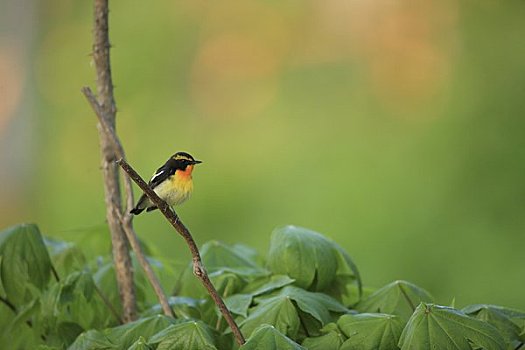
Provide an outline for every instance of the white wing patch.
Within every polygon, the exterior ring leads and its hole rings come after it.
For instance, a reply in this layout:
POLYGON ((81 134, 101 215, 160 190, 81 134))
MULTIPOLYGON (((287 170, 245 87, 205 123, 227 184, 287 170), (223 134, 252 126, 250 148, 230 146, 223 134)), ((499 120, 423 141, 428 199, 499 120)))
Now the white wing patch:
POLYGON ((150 182, 153 182, 155 178, 163 174, 164 172, 164 170, 163 170, 159 172, 153 175, 153 176, 150 180, 150 182))

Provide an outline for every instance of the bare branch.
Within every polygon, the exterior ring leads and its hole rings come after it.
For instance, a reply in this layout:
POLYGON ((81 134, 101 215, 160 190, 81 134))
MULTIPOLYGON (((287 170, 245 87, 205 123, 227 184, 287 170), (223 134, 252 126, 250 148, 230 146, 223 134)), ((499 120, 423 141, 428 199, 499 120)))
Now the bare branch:
MULTIPOLYGON (((131 259, 127 239, 121 224, 115 213, 121 211, 121 197, 118 168, 114 162, 117 157, 108 133, 104 132, 99 124, 99 135, 102 157, 102 165, 104 180, 106 211, 106 216, 111 234, 113 256, 117 280, 123 308, 123 321, 128 322, 136 318, 137 311, 131 259)), ((104 120, 114 130, 116 111, 110 65, 110 47, 108 29, 108 0, 94 0, 94 31, 93 58, 97 74, 97 81, 98 101, 90 101, 90 103, 96 102, 99 118, 104 120)))
POLYGON ((170 209, 169 205, 158 196, 146 183, 140 176, 124 159, 116 161, 129 176, 144 192, 157 207, 175 229, 185 240, 189 248, 193 258, 193 267, 194 273, 199 279, 207 290, 213 300, 218 307, 231 329, 239 346, 244 344, 245 340, 239 328, 235 322, 229 310, 211 282, 202 263, 198 248, 190 232, 182 222, 174 210, 170 209))

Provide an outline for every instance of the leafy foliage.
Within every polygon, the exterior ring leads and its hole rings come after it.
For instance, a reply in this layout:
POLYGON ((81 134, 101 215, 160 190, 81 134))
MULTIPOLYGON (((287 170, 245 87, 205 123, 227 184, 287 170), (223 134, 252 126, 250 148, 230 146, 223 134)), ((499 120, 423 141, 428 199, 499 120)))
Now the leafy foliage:
MULTIPOLYGON (((274 231, 266 261, 249 247, 212 241, 203 246, 202 257, 213 281, 248 341, 238 349, 303 349, 326 350, 372 349, 514 349, 522 346, 525 336, 525 312, 493 305, 470 305, 461 310, 437 305, 427 291, 406 281, 395 281, 371 293, 364 293, 359 273, 349 254, 334 242, 315 232, 294 226, 288 226, 274 231)), ((71 350, 114 349, 152 350, 175 349, 237 349, 230 330, 215 306, 193 275, 189 266, 176 274, 171 264, 149 257, 164 286, 175 287, 176 295, 168 299, 177 319, 160 315, 161 310, 140 269, 136 267, 136 285, 141 317, 136 321, 120 326, 120 305, 113 265, 109 256, 101 256, 90 262, 79 248, 70 243, 43 238, 35 225, 20 225, 6 230, 0 234, 0 348, 12 349, 71 350)))
POLYGON ((428 348, 436 348, 440 347, 448 349, 469 349, 475 346, 484 349, 506 349, 505 343, 503 338, 495 328, 489 324, 473 318, 469 317, 460 311, 448 307, 429 304, 421 303, 415 311, 403 331, 399 344, 402 350, 428 348))
POLYGON ((373 312, 399 315, 406 320, 412 315, 416 306, 421 302, 432 302, 433 299, 428 292, 415 285, 405 281, 395 281, 381 288, 356 305, 356 309, 361 312, 373 312))

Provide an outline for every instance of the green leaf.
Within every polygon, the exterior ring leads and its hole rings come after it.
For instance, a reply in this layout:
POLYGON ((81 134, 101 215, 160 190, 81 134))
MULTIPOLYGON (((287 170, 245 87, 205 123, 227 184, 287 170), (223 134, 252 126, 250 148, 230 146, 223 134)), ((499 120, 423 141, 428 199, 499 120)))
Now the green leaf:
POLYGON ((51 261, 41 235, 37 226, 32 224, 24 224, 12 227, 0 233, 0 256, 1 260, 0 271, 0 277, 1 283, 9 300, 16 305, 21 305, 31 300, 32 296, 29 292, 27 285, 30 284, 34 286, 39 290, 43 290, 49 281, 51 270, 51 261))
POLYGON ((287 297, 278 296, 273 298, 268 299, 261 303, 251 310, 248 317, 239 324, 244 335, 248 337, 262 324, 271 324, 282 333, 292 338, 296 337, 298 332, 300 320, 291 299, 287 297))
POLYGON ((128 348, 128 350, 154 350, 154 348, 147 344, 147 342, 145 338, 141 336, 137 341, 128 348))
POLYGON ((397 345, 403 329, 403 323, 398 316, 385 314, 371 313, 365 313, 353 315, 344 315, 336 322, 343 333, 348 339, 343 343, 340 349, 364 349, 362 350, 370 349, 385 350, 398 349, 397 345))
POLYGON ((270 295, 259 297, 253 301, 258 305, 251 309, 247 318, 241 322, 241 326, 246 335, 248 335, 261 324, 265 323, 273 325, 279 331, 293 339, 297 338, 299 327, 299 312, 301 311, 312 317, 318 324, 315 328, 319 329, 322 326, 332 321, 332 317, 331 313, 345 313, 349 311, 336 300, 322 293, 310 292, 294 286, 288 286, 270 295))
POLYGON ((247 294, 236 294, 223 299, 228 309, 234 314, 242 316, 246 318, 247 316, 247 312, 252 302, 252 296, 247 294))
POLYGON ((286 275, 273 275, 269 276, 265 276, 254 281, 247 285, 241 292, 245 294, 249 294, 253 296, 257 296, 268 293, 288 285, 292 284, 295 280, 286 275))
POLYGON ((285 275, 275 275, 271 276, 264 276, 249 284, 244 288, 242 293, 233 295, 225 298, 225 302, 228 308, 231 312, 244 317, 245 319, 247 316, 247 312, 253 301, 253 297, 268 293, 294 282, 294 280, 285 275))
POLYGON ((49 252, 53 265, 60 276, 65 276, 71 274, 72 272, 80 270, 84 268, 86 264, 85 256, 76 244, 49 238, 44 238, 45 244, 49 252))
POLYGON ((381 313, 398 315, 405 321, 409 319, 416 307, 421 302, 432 302, 433 298, 427 291, 409 282, 398 280, 387 285, 378 290, 362 301, 357 304, 355 308, 360 312, 381 313))
POLYGON ((271 271, 275 274, 286 274, 296 280, 296 284, 304 289, 321 290, 327 288, 336 276, 337 264, 337 258, 334 251, 334 246, 330 241, 320 234, 301 227, 287 226, 273 231, 271 238, 268 256, 268 265, 271 271))
POLYGON ((17 329, 24 328, 28 326, 26 322, 31 319, 34 315, 40 311, 40 299, 33 299, 31 302, 23 306, 21 309, 17 310, 17 314, 14 317, 10 324, 6 328, 1 330, 4 334, 11 334, 15 333, 17 329))
POLYGON ((353 305, 360 301, 363 295, 363 287, 361 278, 357 267, 347 252, 340 246, 337 243, 333 242, 332 243, 337 261, 337 265, 336 276, 333 282, 322 292, 324 292, 334 297, 340 301, 345 305, 353 305))
POLYGON ((201 249, 201 255, 203 263, 208 271, 208 272, 212 273, 216 271, 225 270, 241 275, 260 276, 266 275, 269 273, 263 267, 259 266, 256 260, 256 253, 252 250, 246 247, 238 245, 236 246, 230 246, 218 241, 212 241, 205 243, 201 249))
POLYGON ((291 299, 296 302, 298 307, 303 311, 311 315, 323 325, 324 325, 332 321, 332 317, 329 312, 342 313, 346 313, 350 311, 336 300, 322 293, 311 292, 292 286, 288 286, 279 291, 279 297, 286 297, 291 299))
POLYGON ((503 336, 508 344, 510 344, 514 341, 520 341, 520 334, 522 330, 510 317, 525 319, 525 313, 515 310, 508 309, 501 307, 492 305, 480 304, 465 307, 462 311, 466 313, 467 315, 475 317, 480 320, 487 322, 497 328, 503 336))
POLYGON ((304 340, 302 344, 305 347, 310 350, 338 350, 343 343, 347 339, 346 337, 335 323, 330 323, 321 329, 321 335, 316 337, 309 337, 304 340))
POLYGON ((157 315, 151 317, 139 319, 139 320, 132 322, 113 328, 104 330, 104 333, 109 340, 114 344, 116 349, 127 349, 141 337, 141 336, 147 339, 151 336, 166 328, 176 321, 163 315, 157 315))
MULTIPOLYGON (((84 330, 79 324, 72 322, 61 322, 57 324, 57 325, 53 335, 57 340, 60 345, 66 346, 74 342, 75 340, 84 330)), ((50 341, 49 336, 47 339, 48 343, 50 341)))
POLYGON ((95 328, 99 329, 118 322, 96 291, 96 287, 91 274, 85 271, 83 272, 75 272, 69 275, 56 284, 41 297, 41 318, 42 326, 46 333, 59 336, 57 341, 71 343, 70 334, 72 334, 74 329, 77 335, 84 330, 95 328), (61 333, 57 331, 58 327, 68 328, 61 333), (72 323, 78 325, 73 327, 72 323), (64 333, 65 336, 60 335, 64 333))
POLYGON ((506 350, 505 341, 496 328, 487 323, 468 316, 462 312, 448 307, 431 304, 421 303, 407 323, 399 341, 399 345, 402 350, 419 349, 447 349, 470 350, 473 348, 471 344, 479 348, 494 350, 506 350))
POLYGON ((254 331, 252 336, 248 339, 246 343, 239 348, 239 350, 301 350, 305 348, 296 343, 284 335, 271 325, 263 324, 254 331))
POLYGON ((98 350, 115 349, 116 345, 111 342, 102 332, 95 330, 90 330, 79 335, 72 345, 68 346, 68 350, 98 350))
POLYGON ((40 337, 40 332, 26 323, 27 320, 31 320, 34 315, 38 313, 40 304, 38 298, 34 298, 30 303, 18 308, 16 314, 9 308, 5 304, 0 302, 0 349, 34 349, 43 341, 40 337))
POLYGON ((216 350, 216 334, 210 327, 201 321, 188 321, 182 323, 170 325, 170 326, 154 335, 149 339, 148 344, 158 344, 157 350, 211 350, 216 350))

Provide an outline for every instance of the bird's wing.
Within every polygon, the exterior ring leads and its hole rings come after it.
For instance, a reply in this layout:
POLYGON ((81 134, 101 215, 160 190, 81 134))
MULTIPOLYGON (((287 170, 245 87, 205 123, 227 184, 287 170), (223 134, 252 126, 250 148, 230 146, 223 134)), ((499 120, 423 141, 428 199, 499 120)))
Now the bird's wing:
POLYGON ((150 180, 149 182, 149 186, 153 189, 154 188, 164 181, 170 176, 174 174, 174 169, 173 169, 166 164, 165 164, 157 170, 150 180))

